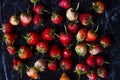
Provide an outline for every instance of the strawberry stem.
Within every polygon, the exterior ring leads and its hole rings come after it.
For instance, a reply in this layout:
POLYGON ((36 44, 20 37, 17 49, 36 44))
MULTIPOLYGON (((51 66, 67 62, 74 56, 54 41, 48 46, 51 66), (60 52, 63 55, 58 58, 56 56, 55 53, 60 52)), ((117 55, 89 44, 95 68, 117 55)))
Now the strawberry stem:
POLYGON ((95 31, 95 33, 98 31, 99 27, 99 25, 97 25, 97 27, 95 31))
POLYGON ((111 64, 108 62, 103 62, 106 64, 111 64))
POLYGON ((76 11, 79 9, 80 3, 79 1, 75 10, 76 11))
POLYGON ((55 36, 59 38, 59 35, 55 33, 54 34, 55 36))
POLYGON ((0 28, 0 30, 3 30, 3 28, 0 28))
POLYGON ((22 69, 18 72, 20 72, 20 79, 22 79, 22 69))
POLYGON ((64 25, 65 32, 67 35, 67 30, 66 25, 64 25))
POLYGON ((45 12, 49 14, 51 13, 47 10, 42 10, 45 12))

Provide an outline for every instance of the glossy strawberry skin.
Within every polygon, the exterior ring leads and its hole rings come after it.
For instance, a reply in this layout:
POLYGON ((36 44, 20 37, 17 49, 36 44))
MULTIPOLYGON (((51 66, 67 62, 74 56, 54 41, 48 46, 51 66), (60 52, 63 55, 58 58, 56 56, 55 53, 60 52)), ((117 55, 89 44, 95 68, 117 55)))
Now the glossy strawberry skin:
POLYGON ((35 8, 34 6, 33 11, 36 13, 34 14, 38 14, 38 15, 43 13, 44 7, 42 4, 37 4, 39 5, 35 5, 35 8))
POLYGON ((48 63, 48 69, 54 71, 58 70, 57 69, 57 63, 54 61, 52 61, 48 63))
POLYGON ((35 15, 33 19, 33 22, 35 26, 41 26, 42 22, 43 24, 43 19, 41 15, 35 15))
POLYGON ((65 48, 63 51, 63 57, 66 58, 70 58, 72 55, 72 51, 68 50, 70 49, 65 48))
POLYGON ((6 47, 8 52, 9 52, 10 55, 14 55, 16 51, 16 48, 13 46, 8 46, 6 47))
POLYGON ((63 18, 61 14, 53 13, 53 15, 51 17, 51 21, 55 24, 61 24, 63 20, 63 18))
POLYGON ((97 70, 97 75, 102 78, 106 78, 108 73, 106 69, 106 68, 101 66, 101 68, 100 66, 97 70))
POLYGON ((87 65, 91 67, 95 67, 96 66, 96 62, 95 57, 96 56, 90 55, 86 60, 87 65))
POLYGON ((87 73, 87 77, 91 80, 97 80, 97 74, 95 70, 91 70, 87 73))
POLYGON ((58 4, 59 6, 65 9, 71 8, 70 7, 70 1, 68 0, 60 0, 58 4))
POLYGON ((18 71, 22 70, 23 66, 23 62, 20 60, 14 59, 13 62, 13 68, 17 71, 18 71))
POLYGON ((97 55, 96 58, 96 62, 97 66, 102 66, 104 63, 104 58, 101 56, 97 55))
POLYGON ((110 44, 110 37, 108 36, 104 36, 104 37, 100 39, 100 43, 103 47, 104 48, 108 47, 110 44))
POLYGON ((3 32, 6 33, 11 33, 13 29, 13 26, 9 23, 3 23, 2 26, 3 32))

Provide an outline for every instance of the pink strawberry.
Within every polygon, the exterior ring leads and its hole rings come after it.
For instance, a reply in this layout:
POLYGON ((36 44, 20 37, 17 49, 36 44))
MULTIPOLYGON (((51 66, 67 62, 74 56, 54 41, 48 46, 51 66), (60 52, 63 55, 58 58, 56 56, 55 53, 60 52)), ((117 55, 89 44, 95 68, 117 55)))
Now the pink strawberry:
POLYGON ((70 0, 60 0, 58 4, 59 6, 65 9, 71 8, 70 7, 70 0))
POLYGON ((43 22, 43 19, 41 15, 35 15, 33 19, 33 22, 35 26, 41 26, 43 22))

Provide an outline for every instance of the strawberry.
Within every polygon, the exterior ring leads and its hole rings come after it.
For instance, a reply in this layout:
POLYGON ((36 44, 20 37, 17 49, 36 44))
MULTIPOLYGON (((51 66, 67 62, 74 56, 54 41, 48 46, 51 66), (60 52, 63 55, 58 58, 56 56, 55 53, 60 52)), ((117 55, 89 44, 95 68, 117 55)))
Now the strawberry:
POLYGON ((100 39, 100 43, 103 47, 104 48, 108 47, 110 44, 110 37, 108 36, 104 36, 104 37, 100 39))
POLYGON ((98 36, 96 33, 97 32, 92 29, 90 29, 87 34, 86 40, 87 42, 91 42, 96 40, 98 36))
POLYGON ((47 41, 40 41, 36 46, 37 51, 40 53, 44 54, 44 53, 48 52, 49 46, 47 41))
POLYGON ((13 45, 17 37, 17 35, 12 33, 6 33, 5 35, 4 33, 4 37, 6 44, 7 45, 13 45))
POLYGON ((2 29, 4 33, 11 33, 13 29, 13 26, 9 23, 3 23, 2 26, 1 31, 2 29))
POLYGON ((95 11, 99 14, 103 14, 101 13, 105 12, 106 8, 106 6, 103 2, 99 1, 95 1, 97 2, 93 2, 92 6, 95 11))
POLYGON ((57 69, 57 63, 54 61, 49 61, 48 65, 48 69, 54 71, 58 70, 57 69))
POLYGON ((83 42, 81 43, 76 45, 75 49, 76 53, 80 56, 85 56, 87 53, 87 47, 85 42, 83 42))
POLYGON ((21 71, 23 67, 23 62, 21 60, 15 59, 13 61, 13 68, 17 71, 21 71))
POLYGON ((59 80, 71 80, 69 77, 66 73, 63 73, 59 80))
POLYGON ((79 30, 76 36, 77 42, 77 43, 81 42, 85 40, 87 36, 87 29, 85 28, 83 28, 79 30))
POLYGON ((62 59, 60 62, 60 67, 64 70, 70 70, 72 67, 72 63, 71 59, 62 59))
POLYGON ((51 48, 50 53, 50 57, 56 59, 60 59, 62 56, 62 52, 58 46, 57 45, 53 45, 51 48))
POLYGON ((63 20, 63 19, 62 15, 55 12, 54 11, 51 17, 51 21, 55 24, 61 24, 63 20))
POLYGON ((63 53, 63 57, 66 58, 70 58, 72 55, 72 51, 68 48, 64 48, 63 53))
POLYGON ((18 55, 20 59, 26 59, 31 58, 33 54, 32 53, 32 52, 29 48, 25 46, 21 46, 18 52, 18 55))
POLYGON ((16 47, 12 46, 7 46, 7 51, 8 51, 10 55, 14 55, 16 51, 16 47))
POLYGON ((104 63, 105 62, 103 57, 101 56, 96 56, 96 62, 97 66, 102 66, 104 63))
POLYGON ((20 22, 19 18, 15 15, 12 15, 9 20, 9 23, 14 26, 17 26, 20 22))
POLYGON ((35 26, 41 26, 43 22, 43 19, 41 15, 35 15, 33 19, 33 22, 35 26))
POLYGON ((40 39, 40 36, 35 32, 31 32, 29 33, 24 37, 29 45, 34 45, 38 43, 40 39))
POLYGON ((54 35, 55 29, 51 28, 46 28, 42 33, 42 38, 45 40, 50 41, 54 40, 55 36, 54 35))
POLYGON ((82 25, 87 26, 88 26, 92 23, 93 24, 92 20, 93 22, 93 16, 91 14, 87 13, 83 13, 79 15, 79 19, 82 24, 82 25))
POLYGON ((71 8, 70 7, 70 0, 60 0, 58 4, 59 6, 65 9, 71 8))
POLYGON ((40 15, 38 14, 42 14, 44 10, 44 6, 42 4, 39 4, 35 5, 33 9, 34 13, 40 15))
POLYGON ((35 67, 30 67, 32 68, 28 68, 26 72, 27 76, 33 79, 38 79, 39 76, 38 71, 35 67))
POLYGON ((95 70, 91 70, 87 73, 87 77, 91 80, 97 80, 97 74, 95 70))
POLYGON ((96 56, 90 55, 86 60, 87 65, 91 67, 95 67, 96 66, 96 62, 95 57, 96 56))
POLYGON ((106 78, 108 73, 105 67, 99 67, 97 70, 97 75, 102 78, 106 78))

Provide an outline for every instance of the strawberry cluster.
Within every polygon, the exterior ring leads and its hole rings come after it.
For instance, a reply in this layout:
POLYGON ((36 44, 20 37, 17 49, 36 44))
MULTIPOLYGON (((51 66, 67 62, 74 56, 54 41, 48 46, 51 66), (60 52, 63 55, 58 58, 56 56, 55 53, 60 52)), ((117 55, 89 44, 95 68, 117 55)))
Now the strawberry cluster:
MULTIPOLYGON (((51 22, 56 25, 60 25, 63 24, 64 29, 64 31, 59 32, 61 33, 56 33, 56 29, 53 27, 47 27, 40 33, 38 33, 34 31, 32 31, 23 36, 24 40, 26 41, 27 45, 23 45, 18 48, 14 43, 18 38, 20 35, 15 34, 13 31, 14 27, 20 25, 18 24, 22 24, 23 27, 27 27, 32 23, 33 23, 35 27, 39 27, 40 28, 44 25, 44 21, 43 14, 46 13, 50 14, 50 12, 44 9, 46 8, 40 3, 39 5, 38 2, 40 0, 30 0, 30 2, 34 4, 34 6, 32 10, 34 14, 34 16, 31 15, 29 10, 28 9, 26 13, 21 13, 18 18, 16 15, 12 15, 9 20, 9 22, 3 23, 2 28, 3 26, 4 38, 6 45, 6 47, 10 55, 14 55, 17 54, 19 58, 15 58, 13 61, 13 68, 17 71, 21 73, 24 66, 27 68, 26 73, 30 78, 34 79, 38 79, 39 77, 39 72, 43 72, 44 71, 48 68, 50 70, 55 71, 60 69, 65 70, 71 70, 73 66, 73 62, 72 57, 75 53, 76 54, 80 57, 88 57, 85 60, 77 64, 74 71, 75 72, 79 75, 86 74, 89 79, 92 80, 97 80, 97 77, 105 78, 107 75, 107 71, 103 64, 106 63, 104 58, 102 57, 100 53, 106 48, 110 45, 110 38, 107 34, 101 38, 100 39, 97 33, 99 26, 94 23, 93 20, 94 20, 93 15, 87 12, 82 13, 78 13, 78 11, 80 3, 79 2, 75 10, 73 7, 72 9, 70 0, 59 0, 58 5, 61 8, 66 10, 66 14, 65 14, 68 21, 69 21, 67 25, 64 25, 63 22, 64 18, 61 13, 56 12, 52 12, 50 18, 51 22), (36 47, 34 51, 35 51, 43 55, 49 54, 49 59, 41 58, 36 61, 32 67, 28 67, 24 61, 24 60, 32 58, 34 55, 32 47, 36 47), (54 43, 55 40, 58 40, 59 45, 54 43), (88 26, 93 26, 97 29, 94 29, 88 26)), ((95 1, 92 5, 93 10, 98 14, 102 14, 106 10, 106 6, 103 2, 99 1, 95 1)))

